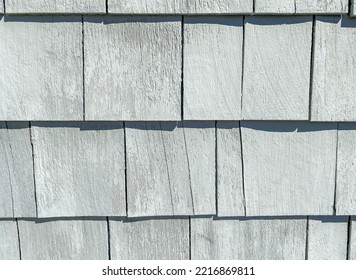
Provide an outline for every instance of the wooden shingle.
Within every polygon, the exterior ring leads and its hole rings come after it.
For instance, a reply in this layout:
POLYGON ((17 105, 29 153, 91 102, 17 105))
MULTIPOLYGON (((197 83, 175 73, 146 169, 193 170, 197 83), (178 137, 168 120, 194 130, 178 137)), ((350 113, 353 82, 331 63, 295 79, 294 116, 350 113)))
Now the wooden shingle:
POLYGON ((19 248, 17 228, 16 221, 14 220, 0 219, 0 260, 19 260, 20 256, 20 252, 19 248))
POLYGON ((295 0, 255 0, 255 13, 258 14, 269 14, 273 15, 284 14, 294 14, 295 12, 295 0))
POLYGON ((296 12, 298 14, 344 14, 348 13, 349 6, 349 0, 295 0, 296 12))

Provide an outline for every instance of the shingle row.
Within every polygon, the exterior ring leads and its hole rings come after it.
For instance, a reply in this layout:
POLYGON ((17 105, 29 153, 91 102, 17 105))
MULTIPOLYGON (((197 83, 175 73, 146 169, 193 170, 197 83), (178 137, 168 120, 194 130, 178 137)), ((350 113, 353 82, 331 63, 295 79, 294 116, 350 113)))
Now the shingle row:
POLYGON ((101 16, 85 16, 82 23, 82 17, 70 16, 32 17, 28 16, 4 16, 0 22, 0 120, 11 121, 38 120, 84 120, 173 121, 182 120, 301 120, 324 121, 356 121, 354 90, 356 86, 356 50, 356 20, 348 17, 315 17, 302 16, 296 17, 183 17, 147 16, 143 17, 101 16))
POLYGON ((345 14, 349 12, 349 0, 107 0, 38 0, 5 0, 6 13, 13 14, 101 14, 109 13, 110 14, 254 14, 345 14))
POLYGON ((1 123, 0 134, 1 205, 0 217, 130 216, 128 217, 197 215, 240 216, 351 215, 356 214, 355 169, 356 123, 264 122, 250 121, 238 122, 206 122, 188 121, 184 122, 79 122, 32 122, 30 128, 28 123, 1 123))
POLYGON ((282 218, 278 217, 268 218, 256 218, 248 219, 244 218, 224 219, 209 217, 166 219, 168 218, 134 219, 104 218, 90 218, 62 219, 56 220, 44 219, 0 220, 0 259, 133 259, 263 259, 338 259, 343 260, 356 258, 355 244, 356 240, 355 217, 318 217, 282 218))

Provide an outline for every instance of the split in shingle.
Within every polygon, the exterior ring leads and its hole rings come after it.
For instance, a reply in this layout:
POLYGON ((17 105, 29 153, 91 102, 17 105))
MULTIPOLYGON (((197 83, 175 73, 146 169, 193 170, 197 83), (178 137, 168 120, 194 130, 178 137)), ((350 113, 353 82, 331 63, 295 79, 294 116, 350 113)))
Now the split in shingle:
POLYGON ((18 237, 16 221, 15 220, 1 219, 0 220, 0 260, 18 260, 20 259, 19 248, 18 237))

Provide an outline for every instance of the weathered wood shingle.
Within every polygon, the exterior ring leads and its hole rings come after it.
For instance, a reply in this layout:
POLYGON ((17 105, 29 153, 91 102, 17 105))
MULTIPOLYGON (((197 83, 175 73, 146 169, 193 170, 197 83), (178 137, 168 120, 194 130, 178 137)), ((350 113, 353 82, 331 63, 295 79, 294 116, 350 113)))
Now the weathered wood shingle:
POLYGON ((347 255, 348 223, 348 217, 344 216, 337 217, 333 216, 326 216, 322 217, 309 217, 308 238, 308 259, 319 260, 346 260, 347 255))
POLYGON ((127 165, 128 216, 135 216, 195 215, 215 214, 215 122, 186 122, 182 123, 168 122, 134 122, 126 124, 127 165))
POLYGON ((255 13, 258 14, 269 14, 273 15, 284 14, 294 14, 295 12, 295 0, 255 0, 255 13))
POLYGON ((286 219, 280 217, 272 219, 266 218, 240 219, 191 218, 191 248, 192 259, 247 259, 267 259, 271 260, 288 259, 304 259, 305 253, 306 231, 306 218, 298 218, 286 219))
POLYGON ((244 167, 244 183, 246 199, 247 216, 300 215, 333 215, 333 210, 335 179, 337 134, 335 123, 279 122, 252 122, 244 121, 242 125, 242 140, 244 167))
POLYGON ((105 0, 40 0, 6 0, 6 12, 10 14, 68 14, 94 14, 101 13, 106 14, 106 9, 105 0))
POLYGON ((350 226, 349 230, 350 238, 348 250, 348 259, 352 260, 356 260, 356 216, 352 216, 351 219, 349 226, 350 226))
POLYGON ((241 88, 242 66, 243 24, 242 17, 184 17, 184 83, 184 119, 189 120, 237 120, 241 118, 241 88))
POLYGON ((72 16, 64 17, 57 16, 45 17, 23 16, 5 17, 0 20, 0 114, 0 120, 81 120, 83 115, 83 101, 82 37, 81 18, 72 16))
POLYGON ((183 218, 176 219, 168 218, 129 219, 120 220, 113 218, 110 221, 110 233, 111 259, 124 260, 153 260, 157 259, 170 260, 185 260, 189 259, 189 218, 183 218))
POLYGON ((247 17, 245 27, 245 45, 242 105, 242 118, 249 120, 307 120, 309 108, 310 65, 311 55, 312 25, 312 17, 247 17))
POLYGON ((349 0, 295 0, 296 12, 298 14, 344 14, 348 13, 349 5, 349 0))
POLYGON ((125 193, 124 132, 122 122, 108 123, 103 122, 97 123, 85 122, 77 123, 49 123, 33 123, 32 130, 35 160, 35 169, 38 211, 39 217, 81 216, 121 216, 126 215, 125 193))
POLYGON ((312 96, 311 119, 315 121, 356 121, 356 99, 355 95, 356 81, 356 47, 356 20, 345 16, 341 17, 316 17, 315 42, 312 96))
POLYGON ((16 221, 14 220, 10 220, 0 219, 0 260, 19 260, 20 256, 19 252, 20 252, 19 248, 17 228, 16 221))
POLYGON ((85 111, 87 120, 131 120, 135 121, 146 120, 181 120, 181 55, 182 50, 181 39, 181 17, 85 17, 84 27, 85 61, 85 111))
POLYGON ((53 220, 49 219, 21 220, 18 221, 19 233, 21 244, 22 260, 103 260, 108 259, 108 240, 107 223, 105 218, 92 218, 90 219, 80 218, 68 219, 53 220))

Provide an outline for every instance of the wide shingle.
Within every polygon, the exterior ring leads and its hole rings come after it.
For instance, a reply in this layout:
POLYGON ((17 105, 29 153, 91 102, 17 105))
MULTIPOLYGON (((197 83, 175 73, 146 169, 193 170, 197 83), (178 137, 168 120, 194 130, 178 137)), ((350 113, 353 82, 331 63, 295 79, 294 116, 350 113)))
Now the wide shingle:
POLYGON ((76 219, 67 219, 53 220, 49 219, 21 220, 18 221, 19 233, 21 244, 22 260, 103 260, 108 259, 108 240, 107 223, 105 218, 93 218, 89 219, 81 218, 76 219))
POLYGON ((295 0, 255 0, 255 13, 258 14, 270 14, 274 15, 281 14, 294 14, 295 12, 295 0))
POLYGON ((242 159, 239 122, 217 122, 217 168, 217 216, 245 216, 244 203, 243 178, 242 169, 242 159))
POLYGON ((84 27, 85 59, 85 116, 87 120, 181 120, 181 48, 181 17, 85 17, 84 27))
POLYGON ((128 219, 121 220, 113 218, 110 221, 110 235, 111 259, 122 260, 153 260, 157 259, 166 260, 185 260, 189 259, 189 218, 184 218, 174 219, 170 218, 128 219))
POLYGON ((316 17, 315 42, 313 80, 311 110, 311 119, 315 121, 356 121, 356 100, 355 96, 356 80, 356 47, 356 20, 345 16, 341 17, 316 17))
POLYGON ((8 220, 0 219, 0 260, 19 260, 20 256, 19 251, 20 253, 18 239, 17 225, 15 220, 8 220))
POLYGON ((344 14, 348 13, 348 10, 349 0, 295 0, 296 12, 298 14, 344 14))
POLYGON ((106 9, 105 0, 45 0, 6 0, 6 12, 10 14, 68 14, 81 14, 106 13, 106 9))
POLYGON ((126 130, 127 158, 127 169, 128 215, 135 216, 195 215, 215 214, 215 122, 186 122, 182 123, 168 122, 134 122, 127 123, 126 130))
POLYGON ((346 260, 347 255, 348 229, 348 217, 343 216, 339 217, 332 216, 330 217, 325 216, 323 217, 309 217, 308 236, 308 259, 317 260, 346 260))
POLYGON ((265 219, 261 218, 249 219, 225 219, 203 218, 191 218, 191 233, 192 259, 209 259, 213 260, 220 259, 239 259, 243 260, 256 259, 260 260, 265 259, 273 260, 290 259, 304 259, 305 255, 306 229, 306 218, 300 218, 284 219, 279 217, 278 219, 265 219))
POLYGON ((38 211, 38 217, 83 216, 121 216, 126 215, 125 193, 125 176, 124 131, 122 122, 108 123, 82 123, 56 123, 33 123, 32 130, 35 161, 35 169, 38 211))
POLYGON ((233 17, 185 17, 184 22, 184 100, 184 119, 189 120, 237 120, 241 118, 241 88, 242 66, 243 22, 242 17, 233 17))
POLYGON ((82 40, 81 17, 65 17, 55 16, 47 17, 15 16, 13 17, 3 17, 0 22, 0 98, 1 102, 0 109, 0 120, 81 120, 83 115, 83 97, 82 40))
POLYGON ((247 122, 242 122, 242 140, 244 167, 244 183, 246 198, 246 211, 248 216, 303 215, 333 215, 333 209, 335 180, 337 133, 335 124, 331 123, 283 122, 247 122))
POLYGON ((32 148, 30 136, 29 122, 7 122, 9 123, 0 122, 0 165, 1 173, 0 180, 2 204, 1 217, 36 217, 35 191, 34 182, 32 148))
POLYGON ((242 104, 242 118, 249 120, 307 120, 309 109, 310 64, 311 56, 312 22, 312 17, 247 17, 245 28, 245 46, 243 87, 242 104))

